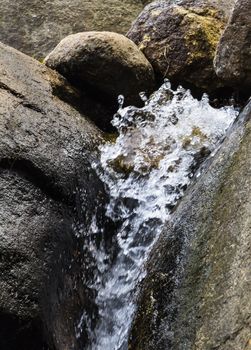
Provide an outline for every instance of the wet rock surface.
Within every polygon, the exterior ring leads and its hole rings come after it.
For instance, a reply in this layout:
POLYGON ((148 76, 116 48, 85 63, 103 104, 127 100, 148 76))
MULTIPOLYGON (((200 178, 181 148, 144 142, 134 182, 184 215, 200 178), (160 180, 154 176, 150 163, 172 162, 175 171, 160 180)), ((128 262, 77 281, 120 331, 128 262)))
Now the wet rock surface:
POLYGON ((217 51, 215 59, 215 68, 217 75, 229 85, 240 90, 248 91, 251 95, 251 63, 250 65, 251 57, 251 0, 241 0, 236 2, 231 18, 221 38, 217 51))
POLYGON ((153 251, 148 262, 148 272, 142 286, 138 302, 138 307, 130 337, 130 349, 181 349, 200 349, 239 350, 248 349, 250 345, 250 311, 251 307, 250 282, 251 243, 250 238, 251 223, 250 218, 251 205, 250 200, 251 183, 250 168, 251 107, 250 102, 237 124, 209 165, 205 173, 191 188, 184 199, 180 204, 153 251))
MULTIPOLYGON (((66 38, 45 61, 52 69, 0 43, 0 350, 80 350, 97 345, 91 332, 98 328, 100 314, 97 299, 101 284, 93 285, 105 262, 116 270, 115 259, 119 255, 117 242, 111 238, 115 228, 103 213, 108 201, 104 185, 90 165, 100 157, 98 147, 103 141, 103 134, 90 120, 105 130, 117 107, 116 98, 119 93, 125 95, 127 103, 137 104, 139 91, 152 92, 155 82, 151 61, 159 79, 169 77, 174 82, 210 92, 225 85, 249 92, 250 86, 250 1, 239 0, 218 47, 215 63, 217 78, 213 66, 215 50, 232 8, 234 1, 198 0, 166 1, 152 2, 134 23, 128 35, 147 56, 148 61, 130 40, 118 34, 105 32, 83 33, 66 38), (107 253, 105 259, 95 253, 107 253), (90 245, 94 251, 94 256, 90 252, 90 245), (97 262, 101 263, 100 271, 97 262)), ((247 350, 251 347, 250 332, 251 287, 250 283, 251 245, 250 161, 251 107, 250 103, 216 155, 211 160, 201 178, 197 178, 177 208, 176 200, 163 203, 173 214, 150 256, 147 266, 148 272, 143 282, 138 300, 138 309, 132 326, 129 345, 129 350, 247 350)), ((35 0, 10 4, 8 0, 1 0, 0 5, 0 38, 37 58, 44 57, 65 35, 85 29, 125 31, 143 1, 72 1, 46 1, 38 4, 35 0)), ((125 156, 119 156, 109 164, 121 176, 125 173, 125 180, 132 171, 146 175, 153 169, 157 169, 168 148, 152 161, 152 138, 141 154, 150 162, 150 167, 131 167, 125 156)), ((195 161, 189 170, 192 177, 201 162, 212 151, 202 146, 196 155, 195 161)), ((194 126, 189 137, 183 140, 183 150, 191 147, 191 137, 204 138, 205 134, 194 126)), ((135 131, 129 130, 128 149, 135 147, 133 157, 137 155, 142 137, 137 129, 135 146, 130 140, 135 131)), ((105 344, 111 340, 112 324, 105 322, 105 344)), ((158 221, 149 225, 151 237, 162 230, 158 221)), ((111 298, 116 298, 115 308, 127 303, 125 296, 120 301, 112 289, 111 298)), ((121 329, 130 319, 126 311, 123 316, 118 312, 121 329)), ((172 125, 179 124, 180 109, 169 118, 172 125)), ((111 274, 122 296, 121 280, 127 278, 126 273, 119 279, 111 274)), ((131 127, 143 116, 138 111, 135 118, 129 118, 127 126, 131 127)), ((128 195, 125 199, 125 207, 132 209, 136 204, 128 195)), ((106 320, 113 313, 105 294, 106 320)), ((115 327, 115 334, 127 344, 127 335, 122 337, 115 327)), ((163 174, 173 173, 179 160, 163 174)), ((145 121, 154 119, 152 113, 144 115, 145 121)), ((139 230, 136 245, 144 238, 139 230)), ((164 135, 164 129, 160 128, 158 140, 164 135)), ((165 188, 171 193, 174 186, 165 188)), ((186 183, 180 190, 188 188, 186 183)), ((143 100, 148 101, 143 93, 143 100)))
POLYGON ((220 6, 216 5, 214 1, 194 1, 184 0, 179 2, 167 1, 156 1, 145 7, 145 8, 135 21, 127 34, 128 37, 135 42, 145 55, 153 66, 155 72, 160 79, 166 77, 174 82, 186 84, 190 84, 195 87, 209 92, 218 88, 221 84, 214 71, 213 65, 213 61, 217 45, 226 22, 231 1, 226 8, 224 2, 219 2, 220 6))
POLYGON ((85 284, 91 273, 88 269, 88 252, 83 251, 84 241, 94 233, 89 228, 93 212, 103 212, 98 208, 104 200, 105 194, 103 187, 91 167, 91 161, 97 157, 97 147, 102 140, 101 132, 87 119, 75 109, 58 98, 52 83, 62 81, 61 88, 65 87, 65 95, 72 96, 71 88, 63 83, 63 78, 43 65, 13 49, 1 44, 0 49, 0 207, 0 344, 1 350, 62 349, 76 349, 86 341, 84 331, 77 337, 75 336, 77 324, 85 307, 95 313, 95 308, 92 304, 92 296, 85 284))
POLYGON ((14 2, 7 0, 0 0, 0 41, 12 46, 21 51, 38 59, 44 58, 55 46, 59 41, 69 34, 90 30, 110 30, 121 33, 126 33, 132 22, 141 10, 147 1, 135 0, 124 0, 123 2, 116 0, 93 0, 89 1, 85 0, 48 0, 44 1, 30 0, 19 0, 14 2))
POLYGON ((84 32, 68 36, 62 40, 52 52, 46 57, 45 62, 47 66, 58 71, 69 80, 72 84, 76 86, 81 90, 92 90, 97 99, 109 99, 113 104, 117 104, 117 96, 120 94, 124 95, 127 104, 136 104, 140 102, 138 94, 142 91, 149 92, 153 91, 155 83, 153 70, 151 65, 134 43, 122 35, 110 32, 84 32))

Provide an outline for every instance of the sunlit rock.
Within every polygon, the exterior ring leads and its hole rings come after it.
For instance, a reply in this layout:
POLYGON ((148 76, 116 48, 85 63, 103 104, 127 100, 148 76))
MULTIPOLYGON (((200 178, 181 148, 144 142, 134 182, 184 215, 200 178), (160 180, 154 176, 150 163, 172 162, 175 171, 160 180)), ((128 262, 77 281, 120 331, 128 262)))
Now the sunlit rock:
POLYGON ((116 33, 108 32, 84 32, 69 36, 62 40, 50 54, 46 57, 45 62, 48 67, 55 69, 68 79, 74 85, 81 89, 86 90, 91 89, 95 94, 97 98, 109 99, 115 102, 119 94, 124 95, 127 104, 132 104, 139 103, 140 100, 138 95, 141 91, 152 92, 154 88, 155 83, 153 70, 151 65, 142 53, 133 42, 124 36, 116 33))
MULTIPOLYGON (((221 86, 221 83, 215 74, 213 66, 213 61, 217 45, 227 20, 226 15, 220 6, 214 2, 201 0, 195 1, 184 0, 180 1, 156 1, 145 7, 145 8, 135 21, 127 34, 128 37, 135 42, 145 55, 153 66, 156 75, 161 79, 166 77, 175 82, 188 84, 196 88, 209 92, 214 90, 221 86)), ((218 2, 222 5, 221 1, 218 2)))
POLYGON ((8 0, 0 0, 0 12, 1 16, 0 25, 0 41, 12 46, 21 51, 40 60, 44 58, 55 46, 61 40, 68 35, 82 31, 97 30, 107 30, 125 34, 132 22, 142 9, 145 3, 150 2, 150 0, 73 0, 48 0, 44 1, 40 0, 20 0, 16 1, 8 0))

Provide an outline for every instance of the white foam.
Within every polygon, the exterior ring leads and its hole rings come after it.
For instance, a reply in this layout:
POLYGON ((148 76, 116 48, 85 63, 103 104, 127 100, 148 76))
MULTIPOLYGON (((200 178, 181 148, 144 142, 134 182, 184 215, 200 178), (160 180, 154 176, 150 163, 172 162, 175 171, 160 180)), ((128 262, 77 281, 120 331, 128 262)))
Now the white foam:
POLYGON ((99 308, 100 319, 96 328, 90 335, 92 342, 88 349, 97 350, 116 350, 127 349, 128 334, 135 309, 135 292, 136 286, 144 276, 144 264, 163 227, 171 214, 171 209, 184 194, 184 190, 189 184, 196 168, 203 157, 213 152, 223 139, 226 132, 237 116, 237 112, 231 107, 215 109, 210 106, 206 95, 199 101, 191 96, 190 91, 180 87, 175 91, 171 90, 169 82, 167 81, 148 100, 141 94, 145 107, 138 109, 134 107, 123 108, 123 96, 119 97, 120 108, 113 120, 113 125, 119 130, 119 135, 115 143, 108 143, 102 147, 100 165, 96 166, 102 180, 106 185, 110 194, 110 202, 107 208, 107 216, 120 224, 116 238, 120 248, 113 266, 107 265, 104 250, 94 252, 98 267, 100 272, 91 287, 97 290, 96 302, 99 308))

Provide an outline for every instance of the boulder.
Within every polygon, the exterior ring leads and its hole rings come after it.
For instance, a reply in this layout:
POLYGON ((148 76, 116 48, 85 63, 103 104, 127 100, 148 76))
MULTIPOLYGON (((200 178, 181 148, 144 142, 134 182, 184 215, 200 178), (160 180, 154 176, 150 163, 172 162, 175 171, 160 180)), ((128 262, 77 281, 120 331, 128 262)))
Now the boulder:
POLYGON ((251 253, 251 170, 251 103, 249 103, 217 153, 204 170, 203 174, 190 188, 171 218, 155 247, 147 264, 147 274, 142 284, 138 300, 138 306, 130 336, 130 350, 156 349, 161 350, 203 350, 207 349, 228 350, 247 350, 250 346, 250 338, 251 282, 250 275, 251 253))
POLYGON ((101 207, 105 200, 105 191, 91 164, 98 156, 97 148, 102 140, 102 134, 85 116, 57 97, 54 85, 61 86, 61 92, 70 99, 75 93, 58 74, 31 58, 0 43, 0 228, 0 349, 5 350, 80 349, 87 340, 84 321, 82 327, 78 327, 83 312, 95 312, 93 292, 87 287, 88 278, 93 271, 88 264, 91 260, 87 241, 96 236, 90 227, 93 217, 97 212, 97 223, 103 214, 101 207))
POLYGON ((237 1, 233 12, 229 22, 220 40, 217 50, 215 60, 215 69, 217 76, 226 82, 226 84, 237 89, 249 91, 249 96, 251 93, 251 21, 251 0, 240 0, 237 1))
POLYGON ((122 1, 118 0, 59 0, 48 0, 44 1, 34 0, 18 0, 18 2, 14 2, 10 0, 0 0, 0 41, 12 46, 21 51, 38 59, 43 59, 55 46, 58 42, 69 34, 90 30, 109 30, 121 33, 126 33, 135 17, 139 14, 147 0, 126 0, 122 1))
POLYGON ((134 41, 142 51, 152 65, 156 74, 160 80, 166 77, 175 83, 181 83, 185 86, 194 87, 200 90, 211 92, 221 86, 221 82, 216 77, 213 66, 213 61, 217 45, 225 25, 229 9, 229 5, 235 1, 229 1, 226 9, 225 2, 217 2, 216 6, 214 1, 200 0, 162 1, 158 0, 146 6, 127 33, 127 37, 134 41))
POLYGON ((143 54, 131 40, 120 34, 109 32, 84 32, 68 36, 62 40, 50 54, 45 58, 45 64, 49 67, 58 71, 72 83, 81 90, 91 90, 95 94, 97 98, 105 100, 109 99, 115 103, 119 94, 124 94, 127 104, 137 104, 140 100, 138 94, 143 91, 148 92, 152 92, 154 85, 154 75, 152 67, 143 54))

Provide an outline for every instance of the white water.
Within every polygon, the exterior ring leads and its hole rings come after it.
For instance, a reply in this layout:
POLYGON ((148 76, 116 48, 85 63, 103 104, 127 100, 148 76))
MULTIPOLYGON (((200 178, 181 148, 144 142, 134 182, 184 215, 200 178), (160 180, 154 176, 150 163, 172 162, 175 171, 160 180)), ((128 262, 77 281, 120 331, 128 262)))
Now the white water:
MULTIPOLYGON (((110 194, 110 202, 107 208, 107 215, 113 220, 118 222, 119 227, 116 238, 119 246, 118 254, 112 266, 106 263, 107 256, 102 248, 97 249, 93 245, 93 252, 99 271, 91 287, 97 291, 96 302, 99 308, 99 321, 95 330, 90 332, 91 343, 88 350, 123 350, 128 348, 128 334, 135 309, 135 292, 137 284, 144 278, 144 264, 153 245, 156 241, 171 213, 172 209, 184 193, 184 189, 188 186, 203 157, 214 152, 219 144, 223 139, 226 131, 236 118, 237 112, 231 107, 227 107, 216 110, 210 106, 206 95, 199 101, 193 98, 189 92, 180 87, 175 91, 170 90, 169 81, 165 83, 149 100, 142 93, 142 98, 145 102, 145 107, 138 109, 134 107, 122 108, 123 98, 119 97, 120 107, 117 114, 113 120, 113 125, 119 130, 119 135, 115 143, 108 143, 101 148, 101 165, 95 165, 102 180, 106 185, 110 194)), ((92 225, 95 226, 95 217, 92 225)), ((84 315, 81 321, 86 320, 84 315)))

